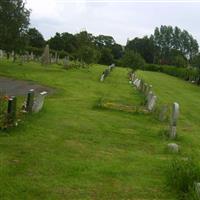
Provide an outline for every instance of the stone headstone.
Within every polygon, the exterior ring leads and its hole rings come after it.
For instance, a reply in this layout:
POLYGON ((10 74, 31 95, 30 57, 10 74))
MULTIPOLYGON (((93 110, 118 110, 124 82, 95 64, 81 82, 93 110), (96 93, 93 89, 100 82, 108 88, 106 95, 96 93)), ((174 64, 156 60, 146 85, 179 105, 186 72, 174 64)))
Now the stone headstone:
POLYGON ((133 83, 133 85, 137 86, 136 85, 136 84, 139 79, 137 78, 136 78, 133 83))
POLYGON ((17 110, 16 112, 17 106, 16 108, 17 103, 16 102, 17 100, 15 96, 13 96, 9 98, 8 101, 7 116, 7 124, 10 126, 16 125, 16 116, 17 110))
POLYGON ((38 112, 43 108, 45 97, 47 94, 47 92, 45 91, 43 92, 41 92, 35 99, 34 103, 33 104, 32 111, 36 113, 38 112))
POLYGON ((148 107, 147 107, 150 112, 154 110, 156 103, 157 98, 154 94, 149 101, 148 103, 148 107))
POLYGON ((34 89, 30 89, 32 90, 29 90, 27 97, 26 104, 25 108, 26 112, 30 112, 28 113, 32 112, 34 101, 34 89))
POLYGON ((152 91, 150 91, 147 96, 147 106, 149 104, 151 100, 154 95, 152 91))
POLYGON ((138 89, 139 89, 141 84, 141 80, 139 78, 136 83, 137 90, 138 89))
POLYGON ((178 153, 179 151, 179 145, 178 145, 175 143, 170 143, 167 145, 169 152, 174 153, 178 153))
POLYGON ((177 122, 179 115, 179 104, 175 102, 174 104, 173 102, 172 113, 172 125, 176 125, 177 123, 177 122))
POLYGON ((46 45, 46 46, 43 53, 42 58, 42 63, 43 65, 47 65, 50 64, 50 54, 49 45, 46 45))
POLYGON ((176 130, 177 121, 179 116, 179 104, 175 102, 174 104, 173 102, 172 111, 171 122, 170 131, 170 135, 169 135, 171 139, 174 139, 176 136, 177 135, 176 130))

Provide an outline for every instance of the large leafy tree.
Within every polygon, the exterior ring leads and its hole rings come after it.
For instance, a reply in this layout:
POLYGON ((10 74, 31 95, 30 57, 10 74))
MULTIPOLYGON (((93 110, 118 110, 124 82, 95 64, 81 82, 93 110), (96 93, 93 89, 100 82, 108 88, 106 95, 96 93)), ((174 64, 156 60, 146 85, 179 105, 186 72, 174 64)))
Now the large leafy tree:
POLYGON ((28 28, 29 22, 30 11, 29 10, 25 8, 25 4, 23 0, 1 0, 0 3, 0 48, 6 50, 7 52, 11 52, 12 50, 17 51, 21 50, 25 47, 26 43, 26 38, 27 40, 26 33, 28 28))
POLYGON ((30 28, 27 33, 29 42, 29 46, 33 47, 40 48, 44 47, 45 43, 45 41, 43 35, 35 28, 30 28))
POLYGON ((189 60, 192 60, 194 56, 198 53, 198 49, 199 47, 197 41, 193 38, 194 37, 185 30, 181 30, 181 29, 177 27, 173 28, 172 26, 161 26, 159 29, 157 26, 152 37, 154 41, 155 46, 159 50, 157 55, 158 59, 159 57, 160 63, 170 64, 170 60, 168 60, 172 50, 175 50, 180 52, 183 56, 189 60))
POLYGON ((50 44, 51 49, 58 50, 59 51, 64 50, 64 44, 62 36, 60 33, 56 33, 54 37, 51 37, 49 41, 48 42, 49 46, 50 44))
POLYGON ((154 42, 151 36, 149 39, 146 35, 145 37, 141 38, 137 38, 137 37, 132 40, 128 40, 127 44, 125 48, 126 50, 130 50, 138 53, 144 58, 146 62, 151 63, 155 62, 154 61, 154 56, 156 49, 154 45, 154 42))

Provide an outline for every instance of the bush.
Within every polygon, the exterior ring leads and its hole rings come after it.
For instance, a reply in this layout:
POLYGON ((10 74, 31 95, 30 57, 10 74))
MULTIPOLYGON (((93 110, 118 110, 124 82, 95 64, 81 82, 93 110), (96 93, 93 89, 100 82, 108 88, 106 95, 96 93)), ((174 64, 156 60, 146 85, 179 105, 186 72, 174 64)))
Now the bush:
POLYGON ((199 70, 195 69, 184 68, 172 66, 166 65, 147 64, 146 64, 143 69, 149 71, 154 71, 166 73, 166 74, 174 76, 181 78, 185 80, 188 80, 197 82, 200 75, 199 70))
POLYGON ((175 190, 177 191, 179 195, 185 199, 193 199, 195 198, 191 198, 195 196, 194 187, 195 182, 199 182, 200 180, 200 168, 198 164, 194 159, 191 158, 187 159, 177 159, 173 160, 168 169, 167 174, 167 181, 170 186, 175 190))
POLYGON ((128 51, 127 50, 120 61, 120 65, 125 67, 129 67, 133 69, 134 70, 139 69, 143 69, 145 65, 145 61, 140 54, 137 53, 133 51, 129 50, 128 51))

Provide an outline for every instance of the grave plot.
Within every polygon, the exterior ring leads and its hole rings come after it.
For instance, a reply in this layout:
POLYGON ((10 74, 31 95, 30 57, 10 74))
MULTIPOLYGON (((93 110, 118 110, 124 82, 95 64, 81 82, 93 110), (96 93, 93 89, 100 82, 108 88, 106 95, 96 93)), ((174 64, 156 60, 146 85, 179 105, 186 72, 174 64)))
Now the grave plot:
POLYGON ((24 113, 37 113, 42 110, 44 103, 45 97, 48 93, 47 90, 50 93, 53 93, 53 89, 33 83, 34 82, 23 81, 17 80, 1 77, 0 80, 0 87, 1 91, 0 98, 0 128, 2 129, 6 129, 10 127, 17 126, 19 121, 23 118, 24 118, 24 113), (22 99, 24 99, 24 103, 22 103, 22 99))

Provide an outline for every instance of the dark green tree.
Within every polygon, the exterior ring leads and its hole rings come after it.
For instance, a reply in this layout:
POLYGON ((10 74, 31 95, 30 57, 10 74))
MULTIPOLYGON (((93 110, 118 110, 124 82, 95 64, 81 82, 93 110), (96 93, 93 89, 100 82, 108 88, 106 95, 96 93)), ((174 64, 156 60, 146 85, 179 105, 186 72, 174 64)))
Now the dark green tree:
POLYGON ((64 50, 64 43, 62 37, 60 33, 56 33, 55 36, 50 38, 48 42, 49 45, 51 49, 58 51, 64 50))
POLYGON ((114 59, 111 49, 107 48, 103 48, 103 50, 102 48, 100 52, 101 54, 99 62, 101 64, 109 65, 113 63, 114 61, 114 59))
POLYGON ((23 0, 1 0, 0 3, 0 48, 5 50, 7 51, 7 55, 9 55, 8 53, 14 50, 16 52, 17 52, 25 48, 26 42, 27 36, 26 38, 26 33, 28 28, 30 11, 29 10, 25 8, 25 4, 23 0))
POLYGON ((29 44, 29 46, 39 48, 43 48, 45 45, 45 41, 43 35, 35 28, 30 28, 27 33, 29 44))
POLYGON ((134 70, 141 69, 143 68, 145 64, 145 60, 143 59, 141 55, 136 52, 129 50, 127 50, 123 56, 120 63, 123 67, 129 67, 133 69, 134 70))
POLYGON ((198 49, 199 47, 197 41, 193 38, 194 37, 185 30, 182 31, 181 29, 177 27, 173 28, 172 26, 161 26, 159 29, 157 26, 152 37, 153 38, 155 47, 158 49, 156 57, 158 58, 158 62, 162 64, 169 64, 173 61, 169 60, 171 50, 173 50, 180 51, 184 57, 188 59, 189 61, 193 59, 194 56, 198 53, 198 49))
POLYGON ((136 37, 135 39, 131 40, 128 41, 125 48, 127 50, 131 50, 138 53, 144 58, 146 62, 151 63, 153 63, 154 62, 155 50, 154 42, 152 38, 149 38, 146 36, 142 38, 138 38, 136 37))

